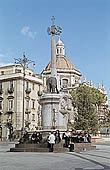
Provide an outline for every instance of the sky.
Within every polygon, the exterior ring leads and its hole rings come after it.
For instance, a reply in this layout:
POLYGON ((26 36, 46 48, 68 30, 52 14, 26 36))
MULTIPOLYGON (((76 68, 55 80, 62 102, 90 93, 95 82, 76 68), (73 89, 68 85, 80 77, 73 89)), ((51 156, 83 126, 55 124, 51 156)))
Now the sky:
MULTIPOLYGON (((36 64, 35 73, 39 73, 43 70, 50 60, 50 43, 51 37, 47 33, 47 28, 51 26, 51 17, 54 16, 55 18, 55 25, 61 27, 62 29, 61 39, 65 45, 66 51, 66 57, 74 64, 76 69, 80 70, 82 74, 82 81, 86 77, 87 81, 92 80, 95 86, 98 87, 98 83, 103 84, 108 95, 108 98, 110 98, 110 77, 109 79, 110 71, 110 0, 53 0, 55 1, 49 0, 0 0, 0 65, 5 65, 14 63, 14 58, 22 58, 24 52, 29 59, 33 60, 36 64)), ((58 37, 56 35, 56 41, 58 41, 58 37)))

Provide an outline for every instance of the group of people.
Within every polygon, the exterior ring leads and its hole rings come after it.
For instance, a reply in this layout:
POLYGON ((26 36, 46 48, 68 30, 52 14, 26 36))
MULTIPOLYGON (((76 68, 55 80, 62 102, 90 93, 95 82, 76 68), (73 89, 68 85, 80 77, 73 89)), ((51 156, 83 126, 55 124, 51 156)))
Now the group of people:
POLYGON ((42 134, 39 132, 33 132, 33 134, 31 136, 31 143, 37 143, 37 144, 41 142, 42 138, 42 134))
POLYGON ((20 138, 19 143, 35 143, 33 144, 37 143, 37 144, 41 142, 42 138, 42 134, 39 132, 33 132, 30 136, 29 133, 26 131, 24 131, 24 133, 22 137, 20 138))
POLYGON ((91 137, 89 133, 83 132, 78 132, 74 130, 70 132, 68 130, 64 133, 63 134, 62 139, 65 139, 65 147, 68 147, 70 143, 91 143, 91 137))
MULTIPOLYGON (((67 130, 66 132, 61 135, 59 131, 60 130, 57 130, 54 132, 49 133, 48 137, 47 135, 47 142, 49 150, 49 152, 53 152, 54 146, 54 144, 58 144, 62 139, 66 142, 64 142, 64 147, 68 148, 71 144, 78 143, 91 143, 91 138, 90 134, 89 134, 85 132, 81 133, 83 132, 78 132, 74 130, 71 131, 71 132, 67 130)), ((33 132, 33 133, 29 135, 29 134, 26 130, 23 135, 20 139, 19 142, 22 143, 29 143, 36 144, 41 143, 42 139, 42 134, 39 132, 33 132)))

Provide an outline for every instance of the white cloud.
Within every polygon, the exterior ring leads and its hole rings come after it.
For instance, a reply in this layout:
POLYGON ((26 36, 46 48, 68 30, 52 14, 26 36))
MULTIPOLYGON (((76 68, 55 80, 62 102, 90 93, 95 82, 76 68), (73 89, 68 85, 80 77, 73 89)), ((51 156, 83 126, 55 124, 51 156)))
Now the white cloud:
POLYGON ((24 26, 21 30, 21 34, 22 34, 29 37, 33 39, 35 39, 36 35, 36 32, 31 31, 30 27, 28 26, 24 26))
POLYGON ((21 31, 22 34, 24 35, 28 34, 28 33, 30 29, 28 26, 24 26, 21 31))

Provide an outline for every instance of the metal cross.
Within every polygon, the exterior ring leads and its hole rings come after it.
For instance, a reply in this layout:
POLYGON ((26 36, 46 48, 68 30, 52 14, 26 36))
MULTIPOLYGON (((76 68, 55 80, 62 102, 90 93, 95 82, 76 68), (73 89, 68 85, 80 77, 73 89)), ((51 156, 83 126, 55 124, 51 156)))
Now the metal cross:
POLYGON ((56 17, 52 16, 51 21, 52 21, 52 25, 54 25, 55 18, 56 17))
POLYGON ((48 27, 47 31, 50 36, 51 34, 54 35, 60 35, 62 32, 62 28, 58 26, 56 27, 54 24, 55 17, 53 15, 51 19, 52 22, 52 26, 50 27, 48 27))

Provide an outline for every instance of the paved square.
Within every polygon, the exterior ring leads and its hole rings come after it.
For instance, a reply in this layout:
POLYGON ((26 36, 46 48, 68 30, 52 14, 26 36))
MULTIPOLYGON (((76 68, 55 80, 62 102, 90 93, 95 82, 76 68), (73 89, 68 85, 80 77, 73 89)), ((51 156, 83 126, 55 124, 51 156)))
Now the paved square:
POLYGON ((14 146, 14 144, 10 143, 8 143, 0 142, 0 170, 110 170, 110 145, 105 143, 106 144, 101 145, 97 145, 97 150, 90 151, 86 152, 78 153, 73 152, 63 153, 47 153, 27 152, 6 152, 9 151, 9 148, 14 146))

